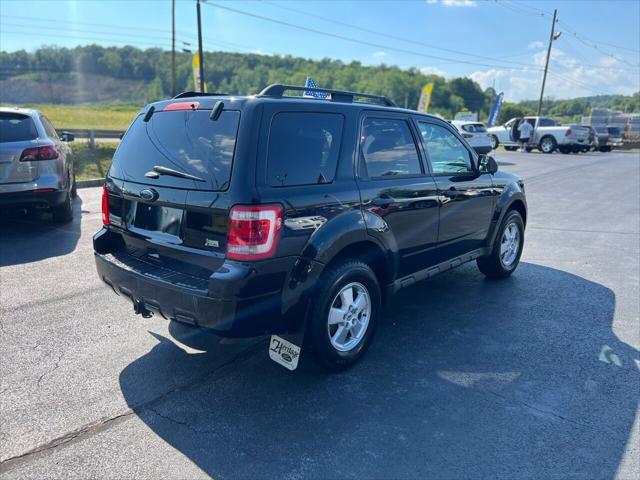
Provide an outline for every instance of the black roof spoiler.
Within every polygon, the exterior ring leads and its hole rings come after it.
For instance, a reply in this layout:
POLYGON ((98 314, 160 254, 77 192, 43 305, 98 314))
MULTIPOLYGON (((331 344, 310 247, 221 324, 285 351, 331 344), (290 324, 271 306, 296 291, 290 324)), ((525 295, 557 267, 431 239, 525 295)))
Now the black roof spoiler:
POLYGON ((180 93, 174 97, 172 98, 174 99, 187 98, 193 97, 212 96, 229 96, 229 94, 223 93, 216 93, 218 92, 210 93, 204 93, 192 91, 187 91, 180 93))
POLYGON ((354 98, 360 98, 376 100, 386 106, 393 107, 397 106, 395 103, 385 96, 362 93, 322 88, 315 88, 289 85, 279 84, 272 84, 261 91, 258 95, 260 97, 283 98, 285 91, 294 91, 327 93, 331 93, 331 101, 335 102, 354 103, 354 98))

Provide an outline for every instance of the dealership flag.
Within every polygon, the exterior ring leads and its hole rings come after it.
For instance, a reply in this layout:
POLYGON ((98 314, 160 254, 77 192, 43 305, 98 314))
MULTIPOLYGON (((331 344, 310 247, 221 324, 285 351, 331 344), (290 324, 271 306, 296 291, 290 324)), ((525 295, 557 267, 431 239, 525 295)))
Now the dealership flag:
POLYGON ((504 95, 502 91, 498 96, 497 96, 491 111, 487 124, 488 127, 491 127, 494 123, 497 118, 503 101, 504 95))
POLYGON ((421 92, 418 107, 418 112, 427 112, 429 107, 431 97, 433 89, 433 82, 424 86, 421 92))
MULTIPOLYGON (((321 99, 328 99, 328 94, 324 92, 304 91, 303 93, 303 97, 311 97, 321 99)), ((307 77, 305 83, 305 87, 312 88, 320 88, 313 80, 311 77, 307 77)))
MULTIPOLYGON (((199 53, 197 52, 193 54, 192 66, 193 70, 194 86, 195 84, 194 92, 200 92, 200 62, 199 53)), ((205 82, 204 86, 205 94, 207 91, 207 87, 205 82)))

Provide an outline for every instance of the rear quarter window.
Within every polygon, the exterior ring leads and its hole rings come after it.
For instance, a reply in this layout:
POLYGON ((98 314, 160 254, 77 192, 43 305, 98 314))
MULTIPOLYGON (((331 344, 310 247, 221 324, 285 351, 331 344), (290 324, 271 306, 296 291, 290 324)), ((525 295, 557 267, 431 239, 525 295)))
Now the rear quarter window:
POLYGON ((0 143, 11 142, 15 142, 33 140, 37 139, 38 135, 37 129, 31 117, 26 115, 8 112, 0 113, 0 143))
POLYGON ((341 143, 344 119, 341 114, 312 112, 281 112, 274 116, 271 123, 267 152, 267 183, 271 186, 275 187, 329 183, 334 180, 341 143))

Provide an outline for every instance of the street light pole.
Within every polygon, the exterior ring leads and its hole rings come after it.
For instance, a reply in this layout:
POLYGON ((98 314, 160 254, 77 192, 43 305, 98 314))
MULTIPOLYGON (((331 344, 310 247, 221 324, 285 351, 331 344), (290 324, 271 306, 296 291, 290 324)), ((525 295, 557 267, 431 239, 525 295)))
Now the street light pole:
POLYGON ((171 59, 172 79, 172 97, 175 97, 176 93, 176 55, 175 42, 176 38, 175 33, 175 0, 172 0, 172 55, 171 59))
POLYGON ((552 24, 551 32, 548 47, 545 66, 542 83, 539 102, 537 114, 538 118, 541 115, 543 100, 544 91, 548 69, 552 45, 552 43, 557 37, 554 38, 555 34, 555 27, 556 21, 557 11, 558 10, 554 9, 552 24))
POLYGON ((197 0, 197 19, 198 41, 199 70, 200 81, 199 82, 200 92, 204 94, 204 63, 202 41, 201 13, 200 0, 197 0))

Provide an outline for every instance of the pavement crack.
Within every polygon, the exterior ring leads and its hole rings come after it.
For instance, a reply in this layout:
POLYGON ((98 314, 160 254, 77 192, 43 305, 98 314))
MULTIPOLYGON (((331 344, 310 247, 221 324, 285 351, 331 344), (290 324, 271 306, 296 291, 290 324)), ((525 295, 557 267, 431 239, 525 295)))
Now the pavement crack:
MULTIPOLYGON (((550 416, 562 421, 576 425, 584 428, 588 428, 603 434, 609 436, 612 434, 606 429, 601 429, 593 426, 593 425, 576 421, 572 419, 559 414, 553 411, 537 407, 524 401, 508 397, 492 390, 483 390, 486 392, 507 402, 520 404, 526 408, 541 414, 550 416)), ((615 436, 611 436, 611 440, 615 440, 615 436)))
MULTIPOLYGON (((153 407, 178 391, 189 389, 207 380, 226 368, 248 359, 262 347, 262 343, 256 343, 237 354, 227 361, 219 365, 210 371, 185 384, 176 386, 155 398, 134 406, 115 416, 89 423, 79 428, 20 454, 10 457, 0 461, 0 473, 4 473, 40 454, 45 454, 57 448, 95 435, 115 425, 119 421, 130 417, 134 414, 139 415, 147 410, 159 416, 164 417, 153 407)), ((167 416, 168 421, 180 422, 167 416)), ((185 424, 190 429, 197 432, 192 426, 185 424)), ((197 433, 215 433, 203 431, 197 433)), ((49 373, 57 368, 57 364, 53 369, 49 373)), ((57 363, 61 360, 62 355, 57 363)))
POLYGON ((41 383, 45 376, 52 373, 56 370, 57 370, 63 357, 64 357, 65 353, 63 350, 55 362, 53 368, 42 373, 39 377, 37 381, 37 386, 39 387, 41 383))

